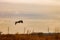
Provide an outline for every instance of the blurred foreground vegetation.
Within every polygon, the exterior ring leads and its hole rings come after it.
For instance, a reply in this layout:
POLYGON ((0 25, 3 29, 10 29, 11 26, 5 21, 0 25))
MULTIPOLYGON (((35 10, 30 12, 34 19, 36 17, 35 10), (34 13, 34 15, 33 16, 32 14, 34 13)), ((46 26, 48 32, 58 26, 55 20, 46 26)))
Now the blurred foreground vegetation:
POLYGON ((30 34, 0 34, 0 40, 60 40, 60 33, 32 33, 30 34))

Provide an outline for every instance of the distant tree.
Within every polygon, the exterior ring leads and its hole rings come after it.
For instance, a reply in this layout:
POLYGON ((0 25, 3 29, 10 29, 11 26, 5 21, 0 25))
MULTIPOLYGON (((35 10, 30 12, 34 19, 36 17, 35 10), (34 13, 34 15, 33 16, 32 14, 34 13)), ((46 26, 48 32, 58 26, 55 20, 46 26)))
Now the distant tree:
POLYGON ((55 33, 60 33, 60 31, 59 27, 56 27, 55 29, 55 33))
POLYGON ((20 33, 18 32, 17 32, 16 35, 20 33))
POLYGON ((2 33, 3 32, 0 32, 0 36, 2 33))

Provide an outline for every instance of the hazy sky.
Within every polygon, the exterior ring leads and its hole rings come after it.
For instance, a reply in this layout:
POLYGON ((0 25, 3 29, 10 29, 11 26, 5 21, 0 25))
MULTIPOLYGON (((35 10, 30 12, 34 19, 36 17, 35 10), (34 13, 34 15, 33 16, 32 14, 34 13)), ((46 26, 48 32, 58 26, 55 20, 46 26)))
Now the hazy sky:
MULTIPOLYGON (((15 32, 23 33, 24 29, 25 26, 26 28, 26 33, 28 29, 32 31, 34 30, 36 32, 49 32, 47 31, 48 27, 50 28, 50 32, 55 32, 55 27, 57 32, 57 29, 59 29, 60 27, 59 28, 60 24, 60 1, 58 0, 0 0, 0 31, 4 32, 2 33, 7 33, 8 31, 7 32, 7 27, 10 27, 10 33, 17 33, 15 32), (25 22, 22 24, 17 24, 15 27, 14 23, 15 21, 20 20, 21 19, 25 22)), ((59 31, 60 30, 58 30, 58 31, 59 31)))

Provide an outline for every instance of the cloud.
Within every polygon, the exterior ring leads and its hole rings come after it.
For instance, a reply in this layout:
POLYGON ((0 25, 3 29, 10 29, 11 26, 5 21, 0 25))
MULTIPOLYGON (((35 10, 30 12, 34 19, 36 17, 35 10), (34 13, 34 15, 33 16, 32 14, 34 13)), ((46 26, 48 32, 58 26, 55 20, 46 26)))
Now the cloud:
POLYGON ((56 5, 60 4, 60 1, 56 0, 0 0, 0 2, 12 3, 23 3, 34 4, 38 4, 49 5, 54 5, 58 4, 56 5))
POLYGON ((6 2, 17 3, 40 3, 38 2, 44 3, 42 2, 46 3, 47 1, 47 3, 51 1, 52 0, 0 0, 0 2, 6 2))
POLYGON ((0 12, 9 12, 10 13, 14 12, 25 13, 29 12, 28 13, 30 12, 31 13, 58 13, 59 12, 60 14, 60 6, 58 5, 42 5, 30 4, 16 4, 4 3, 0 3, 0 12))
POLYGON ((42 19, 53 20, 53 19, 56 20, 60 20, 60 14, 51 14, 39 13, 41 14, 37 13, 17 13, 19 14, 11 13, 0 13, 0 18, 14 18, 21 17, 31 19, 42 19))

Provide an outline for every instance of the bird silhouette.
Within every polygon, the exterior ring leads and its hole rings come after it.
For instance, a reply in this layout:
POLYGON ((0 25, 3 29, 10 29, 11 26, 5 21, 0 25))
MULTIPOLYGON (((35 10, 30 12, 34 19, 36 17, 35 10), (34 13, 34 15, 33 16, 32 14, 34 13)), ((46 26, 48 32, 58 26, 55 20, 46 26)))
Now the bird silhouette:
POLYGON ((16 21, 15 24, 16 25, 18 23, 23 23, 23 20, 18 20, 20 21, 16 21))

